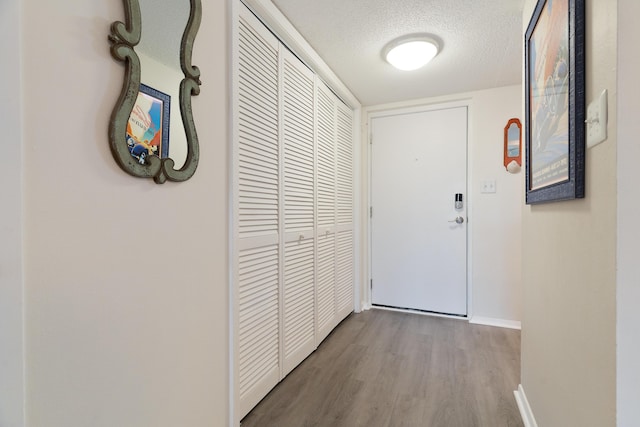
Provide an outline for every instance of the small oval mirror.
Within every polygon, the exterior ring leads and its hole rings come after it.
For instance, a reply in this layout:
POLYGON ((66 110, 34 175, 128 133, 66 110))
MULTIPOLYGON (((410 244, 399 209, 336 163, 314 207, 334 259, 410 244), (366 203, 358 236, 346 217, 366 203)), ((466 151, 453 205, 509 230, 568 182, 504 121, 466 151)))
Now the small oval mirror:
POLYGON ((198 141, 191 109, 191 96, 199 94, 200 76, 199 68, 191 65, 192 46, 201 20, 201 0, 165 1, 160 5, 150 0, 124 0, 126 23, 114 22, 111 27, 110 39, 112 57, 125 63, 125 74, 122 92, 112 114, 109 132, 110 147, 116 161, 123 170, 136 177, 153 177, 156 183, 187 180, 196 172, 199 156, 198 141))
POLYGON ((510 172, 514 173, 520 170, 521 164, 521 147, 522 133, 520 120, 516 118, 512 118, 508 122, 504 129, 504 159, 503 159, 505 168, 510 172))

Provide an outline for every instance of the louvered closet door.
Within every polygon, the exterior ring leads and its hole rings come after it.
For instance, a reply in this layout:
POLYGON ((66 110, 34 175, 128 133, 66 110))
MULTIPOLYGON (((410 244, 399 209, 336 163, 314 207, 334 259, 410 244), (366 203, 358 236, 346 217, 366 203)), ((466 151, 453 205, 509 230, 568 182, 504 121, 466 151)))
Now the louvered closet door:
POLYGON ((316 78, 316 123, 317 165, 317 288, 317 325, 316 344, 320 343, 331 331, 335 325, 337 316, 335 276, 336 267, 335 262, 336 225, 336 118, 337 98, 320 80, 316 78))
POLYGON ((239 401, 239 410, 242 417, 278 383, 281 374, 280 333, 280 249, 279 222, 280 176, 278 88, 278 40, 249 12, 242 7, 239 24, 238 78, 238 143, 234 150, 235 223, 236 241, 235 265, 236 291, 236 384, 239 401))
POLYGON ((283 377, 315 350, 315 252, 314 228, 315 224, 314 197, 314 74, 285 48, 281 46, 281 80, 282 128, 284 199, 284 234, 283 343, 284 362, 283 377))
POLYGON ((354 222, 353 211, 354 207, 353 178, 354 174, 353 161, 353 112, 339 101, 337 105, 336 130, 336 206, 337 210, 336 223, 336 306, 338 322, 353 311, 354 303, 353 293, 354 279, 354 222))

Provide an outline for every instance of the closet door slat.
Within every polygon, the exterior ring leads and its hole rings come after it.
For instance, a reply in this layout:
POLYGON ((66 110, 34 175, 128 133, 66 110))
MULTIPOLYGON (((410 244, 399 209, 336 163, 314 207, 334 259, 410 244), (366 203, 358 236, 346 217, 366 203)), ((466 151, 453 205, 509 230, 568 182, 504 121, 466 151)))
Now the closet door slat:
POLYGON ((317 221, 318 227, 331 227, 335 225, 335 201, 336 196, 335 185, 335 157, 336 121, 335 116, 336 104, 336 100, 333 94, 323 83, 319 82, 316 93, 317 97, 316 106, 317 128, 317 208, 318 216, 317 221))
POLYGON ((312 230, 314 226, 315 215, 313 210, 314 202, 314 117, 313 113, 314 97, 314 85, 313 74, 296 58, 289 52, 285 50, 283 54, 283 107, 284 187, 284 232, 312 230))
POLYGON ((315 349, 315 325, 314 306, 315 302, 314 293, 315 282, 314 249, 314 238, 298 241, 292 241, 285 244, 284 261, 284 344, 284 376, 295 367, 315 349))
POLYGON ((348 230, 344 231, 339 231, 336 235, 336 254, 335 258, 336 288, 336 310, 340 321, 353 310, 354 303, 353 296, 354 270, 354 235, 353 230, 348 230))
POLYGON ((278 295, 278 245, 271 245, 265 247, 240 251, 239 258, 238 291, 239 301, 239 323, 238 328, 239 350, 239 390, 241 399, 248 395, 257 383, 279 371, 279 341, 278 328, 279 318, 278 295))
POLYGON ((317 253, 317 282, 316 286, 317 292, 317 319, 318 340, 324 339, 331 329, 336 317, 335 282, 335 233, 326 233, 323 235, 318 236, 317 253))
POLYGON ((238 169, 239 173, 238 210, 238 228, 239 238, 243 239, 278 233, 279 183, 279 167, 278 80, 278 47, 277 40, 267 38, 255 30, 249 19, 241 17, 239 25, 239 65, 238 86, 239 92, 238 169))
POLYGON ((353 163, 353 126, 352 111, 347 108, 343 104, 339 104, 337 112, 336 165, 337 170, 336 177, 336 184, 337 224, 351 224, 353 221, 353 178, 354 174, 353 163))

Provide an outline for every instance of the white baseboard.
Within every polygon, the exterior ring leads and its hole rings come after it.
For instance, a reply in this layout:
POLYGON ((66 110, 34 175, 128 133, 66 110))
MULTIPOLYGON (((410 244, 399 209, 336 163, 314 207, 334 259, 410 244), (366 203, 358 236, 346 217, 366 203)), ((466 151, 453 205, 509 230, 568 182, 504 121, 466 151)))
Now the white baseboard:
POLYGON ((524 427, 538 427, 537 423, 525 394, 522 384, 520 384, 517 390, 514 391, 515 398, 524 424, 524 427))
POLYGON ((521 330, 521 322, 517 321, 501 319, 485 317, 476 316, 472 316, 472 317, 469 321, 469 323, 500 327, 521 330))
POLYGON ((362 302, 360 308, 361 306, 361 312, 370 310, 372 308, 371 304, 365 303, 367 302, 362 302))
POLYGON ((467 321, 468 319, 467 317, 463 317, 456 315, 451 315, 431 312, 418 310, 414 310, 405 308, 398 308, 383 306, 372 305, 370 308, 373 310, 378 310, 399 312, 403 313, 414 314, 431 317, 447 318, 457 320, 467 321))

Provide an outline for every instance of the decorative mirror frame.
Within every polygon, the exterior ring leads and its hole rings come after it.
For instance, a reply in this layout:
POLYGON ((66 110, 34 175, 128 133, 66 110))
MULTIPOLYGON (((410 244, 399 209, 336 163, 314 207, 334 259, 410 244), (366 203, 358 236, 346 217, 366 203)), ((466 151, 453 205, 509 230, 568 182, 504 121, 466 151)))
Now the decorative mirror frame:
POLYGON ((509 170, 509 164, 514 161, 515 161, 520 168, 522 165, 522 126, 520 120, 517 118, 511 118, 507 123, 504 129, 504 145, 503 162, 505 169, 509 170), (509 142, 509 130, 513 124, 514 125, 517 126, 519 134, 518 141, 518 156, 509 156, 508 144, 509 142))
POLYGON ((200 94, 200 68, 191 64, 193 44, 201 21, 201 0, 190 0, 190 14, 182 38, 179 56, 182 71, 185 77, 180 83, 179 96, 179 105, 187 142, 187 154, 185 164, 179 169, 174 169, 175 163, 173 159, 150 156, 145 164, 141 164, 131 155, 125 139, 127 124, 138 95, 141 81, 141 69, 140 60, 134 48, 140 41, 142 32, 142 18, 138 0, 123 0, 125 13, 125 23, 118 21, 112 23, 109 38, 111 55, 117 60, 125 63, 125 71, 122 91, 112 113, 109 126, 109 139, 111 152, 119 166, 126 172, 136 177, 153 178, 156 183, 161 184, 167 180, 180 182, 189 179, 195 172, 199 159, 199 145, 192 113, 191 96, 200 94))

